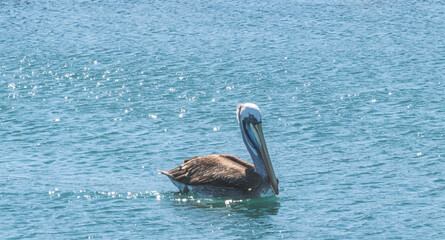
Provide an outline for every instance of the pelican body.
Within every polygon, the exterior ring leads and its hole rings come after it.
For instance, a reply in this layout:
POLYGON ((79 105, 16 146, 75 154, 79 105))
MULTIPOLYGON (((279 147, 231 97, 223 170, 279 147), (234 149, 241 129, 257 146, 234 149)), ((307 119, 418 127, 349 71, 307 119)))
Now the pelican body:
POLYGON ((168 176, 173 183, 181 192, 186 193, 190 192, 200 197, 223 197, 246 198, 255 198, 265 196, 278 195, 278 180, 275 175, 264 138, 262 128, 262 122, 260 110, 255 104, 249 103, 239 104, 237 108, 237 116, 240 127, 243 140, 252 159, 252 164, 232 155, 224 154, 218 154, 192 158, 184 160, 184 164, 181 165, 168 171, 160 171, 160 173, 168 176))

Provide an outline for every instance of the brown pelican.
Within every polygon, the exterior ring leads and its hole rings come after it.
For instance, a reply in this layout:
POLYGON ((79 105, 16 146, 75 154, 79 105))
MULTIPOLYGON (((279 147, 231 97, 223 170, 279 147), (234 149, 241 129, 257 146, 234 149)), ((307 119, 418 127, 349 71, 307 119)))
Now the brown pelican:
POLYGON ((278 180, 275 175, 269 155, 263 134, 261 114, 259 109, 255 104, 249 103, 237 105, 237 116, 244 142, 250 154, 254 164, 249 163, 235 156, 226 154, 219 154, 193 158, 184 160, 184 164, 168 171, 160 171, 160 173, 168 176, 173 183, 181 192, 185 193, 189 192, 200 197, 230 197, 253 198, 271 195, 278 194, 278 180))

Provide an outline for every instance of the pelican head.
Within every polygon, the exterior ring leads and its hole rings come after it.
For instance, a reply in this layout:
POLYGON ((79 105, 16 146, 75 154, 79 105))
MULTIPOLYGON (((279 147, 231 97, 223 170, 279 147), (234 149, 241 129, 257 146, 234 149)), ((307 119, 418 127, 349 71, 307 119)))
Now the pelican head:
POLYGON ((237 116, 240 126, 244 142, 252 158, 255 167, 255 171, 264 178, 268 179, 276 195, 279 195, 278 182, 269 155, 264 137, 262 127, 262 122, 261 113, 257 105, 250 103, 245 103, 243 104, 239 104, 237 108, 237 116))

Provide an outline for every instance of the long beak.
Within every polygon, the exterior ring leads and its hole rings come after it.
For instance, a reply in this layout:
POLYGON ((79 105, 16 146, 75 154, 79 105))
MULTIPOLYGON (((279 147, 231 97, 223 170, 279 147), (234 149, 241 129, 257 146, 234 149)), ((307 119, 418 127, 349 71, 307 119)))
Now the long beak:
POLYGON ((270 182, 274 190, 276 195, 278 195, 279 194, 278 183, 269 155, 266 143, 264 137, 262 127, 262 123, 259 123, 255 124, 250 124, 250 126, 258 142, 261 155, 266 167, 266 168, 270 182))

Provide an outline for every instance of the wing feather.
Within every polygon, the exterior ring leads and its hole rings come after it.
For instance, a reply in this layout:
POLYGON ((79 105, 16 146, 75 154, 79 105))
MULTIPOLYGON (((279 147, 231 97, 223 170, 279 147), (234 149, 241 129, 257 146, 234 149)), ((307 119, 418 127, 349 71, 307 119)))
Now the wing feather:
POLYGON ((232 155, 222 154, 211 155, 184 160, 184 164, 173 169, 167 172, 161 172, 176 181, 188 185, 209 185, 231 187, 248 190, 246 189, 257 187, 261 182, 261 178, 258 174, 254 172, 254 167, 252 164, 232 155))

